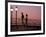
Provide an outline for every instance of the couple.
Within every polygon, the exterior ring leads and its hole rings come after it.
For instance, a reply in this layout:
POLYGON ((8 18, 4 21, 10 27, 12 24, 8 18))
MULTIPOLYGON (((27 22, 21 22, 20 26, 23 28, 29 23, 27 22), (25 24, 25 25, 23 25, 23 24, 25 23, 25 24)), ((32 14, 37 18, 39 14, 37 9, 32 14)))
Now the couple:
MULTIPOLYGON (((23 12, 21 13, 22 17, 21 15, 22 23, 23 25, 24 23, 24 17, 23 12)), ((28 19, 28 15, 26 14, 25 22, 27 25, 28 19)))

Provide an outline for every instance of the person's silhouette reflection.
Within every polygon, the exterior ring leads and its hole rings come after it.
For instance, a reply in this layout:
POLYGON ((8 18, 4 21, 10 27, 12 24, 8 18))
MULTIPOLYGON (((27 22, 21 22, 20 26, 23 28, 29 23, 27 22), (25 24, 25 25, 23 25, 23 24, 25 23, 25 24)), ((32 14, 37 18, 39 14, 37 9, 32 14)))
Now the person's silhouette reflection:
POLYGON ((28 14, 26 14, 26 25, 28 21, 28 14))
POLYGON ((21 15, 22 21, 22 26, 24 23, 24 17, 23 12, 21 13, 22 17, 21 15))

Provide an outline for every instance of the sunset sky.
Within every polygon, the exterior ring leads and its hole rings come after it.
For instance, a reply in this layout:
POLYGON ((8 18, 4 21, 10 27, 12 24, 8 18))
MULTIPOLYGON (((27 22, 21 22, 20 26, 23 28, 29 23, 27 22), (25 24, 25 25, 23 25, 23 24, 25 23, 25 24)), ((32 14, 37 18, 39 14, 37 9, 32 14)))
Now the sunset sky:
MULTIPOLYGON (((24 19, 27 13, 28 15, 28 19, 41 19, 41 6, 28 6, 18 5, 11 5, 12 8, 15 9, 16 6, 18 7, 17 16, 19 18, 21 18, 21 15, 22 11, 24 15, 24 19)), ((13 18, 15 18, 15 14, 16 14, 15 10, 13 12, 13 18)))

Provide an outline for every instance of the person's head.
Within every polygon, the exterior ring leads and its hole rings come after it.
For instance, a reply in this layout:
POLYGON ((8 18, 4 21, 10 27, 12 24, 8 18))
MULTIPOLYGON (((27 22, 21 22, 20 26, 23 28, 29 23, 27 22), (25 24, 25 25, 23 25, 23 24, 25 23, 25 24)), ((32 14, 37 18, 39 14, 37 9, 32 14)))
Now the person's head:
POLYGON ((23 13, 24 12, 20 13, 23 14, 23 13))
POLYGON ((28 14, 25 15, 28 16, 28 14))

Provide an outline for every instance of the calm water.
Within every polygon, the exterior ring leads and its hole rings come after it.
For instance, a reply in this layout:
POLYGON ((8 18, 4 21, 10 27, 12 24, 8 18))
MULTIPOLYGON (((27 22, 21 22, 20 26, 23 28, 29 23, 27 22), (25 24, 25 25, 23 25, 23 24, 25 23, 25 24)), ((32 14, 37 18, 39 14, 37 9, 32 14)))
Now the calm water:
POLYGON ((11 31, 27 31, 31 30, 29 31, 36 30, 41 30, 41 21, 39 20, 34 20, 28 19, 28 23, 26 24, 24 19, 24 21, 23 25, 21 19, 18 19, 17 22, 17 26, 16 24, 16 20, 14 20, 16 19, 12 20, 11 29, 11 31))

